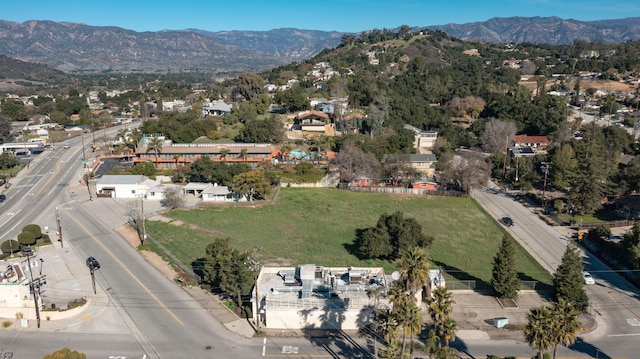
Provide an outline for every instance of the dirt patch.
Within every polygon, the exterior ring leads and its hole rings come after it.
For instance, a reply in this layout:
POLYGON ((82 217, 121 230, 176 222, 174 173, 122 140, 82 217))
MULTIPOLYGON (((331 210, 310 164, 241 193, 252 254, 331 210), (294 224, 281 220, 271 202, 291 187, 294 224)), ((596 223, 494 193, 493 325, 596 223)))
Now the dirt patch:
MULTIPOLYGON (((171 280, 176 280, 180 275, 175 269, 160 256, 156 253, 149 251, 141 250, 139 251, 143 258, 167 278, 171 280)), ((120 235, 134 248, 137 248, 140 244, 140 238, 135 230, 126 225, 117 230, 120 235)))

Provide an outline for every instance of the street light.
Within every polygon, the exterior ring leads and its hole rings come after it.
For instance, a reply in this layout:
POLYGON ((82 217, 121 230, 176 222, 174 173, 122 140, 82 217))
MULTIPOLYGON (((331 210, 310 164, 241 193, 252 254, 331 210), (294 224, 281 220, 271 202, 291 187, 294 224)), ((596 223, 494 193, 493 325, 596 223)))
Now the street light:
POLYGON ((39 275, 42 275, 42 269, 44 261, 41 257, 39 260, 40 260, 40 266, 39 275))

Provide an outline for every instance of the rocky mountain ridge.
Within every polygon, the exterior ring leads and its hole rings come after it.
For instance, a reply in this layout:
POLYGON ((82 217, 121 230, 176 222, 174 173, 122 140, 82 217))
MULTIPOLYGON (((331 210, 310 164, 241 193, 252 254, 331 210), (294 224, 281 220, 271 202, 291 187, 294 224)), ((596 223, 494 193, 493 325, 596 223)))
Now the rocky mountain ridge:
MULTIPOLYGON (((266 31, 229 31, 215 32, 193 29, 151 32, 138 32, 116 27, 90 26, 77 23, 32 20, 21 23, 0 20, 0 54, 26 62, 45 64, 52 68, 69 73, 152 72, 175 72, 194 71, 211 73, 219 77, 234 76, 246 71, 257 72, 313 57, 323 49, 336 47, 345 33, 285 28, 266 31)), ((440 30, 460 39, 497 43, 520 42, 559 44, 571 43, 576 40, 597 41, 607 43, 640 40, 640 18, 584 22, 575 20, 565 20, 555 17, 513 17, 509 18, 495 18, 482 22, 440 25, 413 29, 425 29, 440 30)))

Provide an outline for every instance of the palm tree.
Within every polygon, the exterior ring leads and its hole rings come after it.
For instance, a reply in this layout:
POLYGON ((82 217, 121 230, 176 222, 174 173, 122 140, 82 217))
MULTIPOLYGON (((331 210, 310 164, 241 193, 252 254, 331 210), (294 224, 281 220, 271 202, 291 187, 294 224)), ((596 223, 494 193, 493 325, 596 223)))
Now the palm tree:
POLYGON ((429 281, 429 262, 424 250, 418 247, 413 247, 401 255, 401 279, 407 283, 407 286, 411 294, 414 298, 419 289, 426 285, 429 281))
POLYGON ((437 334, 439 338, 445 341, 445 347, 449 347, 450 342, 455 339, 455 335, 458 328, 455 320, 451 318, 446 318, 437 328, 437 334))
POLYGON ((455 302, 446 287, 438 287, 432 292, 432 297, 428 301, 428 309, 430 316, 433 321, 436 328, 449 318, 449 317, 453 311, 453 305, 455 302))
POLYGON ((245 163, 248 156, 248 150, 246 148, 242 148, 239 154, 240 156, 243 160, 245 163))
POLYGON ((377 325, 378 321, 379 307, 380 298, 382 297, 384 287, 380 286, 376 286, 378 287, 367 289, 367 296, 374 299, 373 324, 373 328, 374 336, 373 334, 374 354, 375 359, 378 357, 377 345, 378 339, 377 341, 379 331, 377 325))
POLYGON ((115 140, 117 141, 120 140, 125 144, 126 144, 128 140, 128 136, 127 135, 129 132, 128 128, 125 127, 118 130, 115 136, 115 140))
POLYGON ((291 152, 292 148, 293 147, 289 144, 284 144, 281 149, 282 156, 283 160, 285 163, 288 162, 289 154, 291 152))
POLYGON ((162 151, 163 139, 159 137, 155 136, 151 138, 150 138, 147 145, 147 151, 153 149, 155 157, 155 161, 156 169, 158 168, 158 154, 162 151))
POLYGON ((176 169, 178 168, 179 158, 180 160, 180 155, 176 153, 176 154, 173 155, 173 158, 175 162, 175 167, 176 169))
POLYGON ((551 317, 550 311, 545 307, 539 307, 537 308, 532 308, 527 316, 527 320, 528 322, 523 331, 523 333, 531 348, 538 351, 538 358, 543 359, 543 352, 545 352, 553 346, 552 340, 549 333, 551 317))
POLYGON ((220 151, 220 158, 225 160, 224 161, 226 162, 227 157, 230 151, 228 151, 230 150, 225 148, 220 151))
MULTIPOLYGON (((401 324, 403 330, 402 351, 403 355, 406 350, 406 335, 409 335, 409 342, 413 344, 413 334, 418 333, 422 330, 422 319, 419 308, 415 304, 414 302, 409 300, 401 307, 398 313, 398 320, 401 324)), ((413 345, 411 344, 410 352, 413 352, 413 345)))
POLYGON ((570 345, 576 341, 577 334, 580 330, 580 323, 578 317, 578 312, 570 302, 560 299, 559 302, 553 304, 551 308, 551 318, 553 338, 552 338, 554 345, 553 358, 557 358, 557 349, 559 344, 570 345))
POLYGON ((143 137, 143 133, 142 132, 139 128, 135 128, 130 132, 129 136, 129 140, 128 144, 129 144, 133 145, 134 149, 137 149, 143 137))

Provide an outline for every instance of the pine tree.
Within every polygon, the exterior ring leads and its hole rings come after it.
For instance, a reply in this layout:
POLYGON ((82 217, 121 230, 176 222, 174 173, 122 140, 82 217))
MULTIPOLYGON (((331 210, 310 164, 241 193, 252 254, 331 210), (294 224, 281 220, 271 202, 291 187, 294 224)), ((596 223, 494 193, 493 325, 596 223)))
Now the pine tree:
POLYGON ((495 295, 500 298, 515 298, 518 293, 520 282, 517 276, 514 241, 511 237, 504 235, 501 246, 494 258, 491 285, 495 295))
POLYGON ((588 304, 588 298, 583 286, 582 272, 583 268, 582 259, 578 249, 572 241, 567 246, 561 262, 556 271, 553 280, 558 300, 563 299, 572 304, 577 310, 584 310, 588 304))

